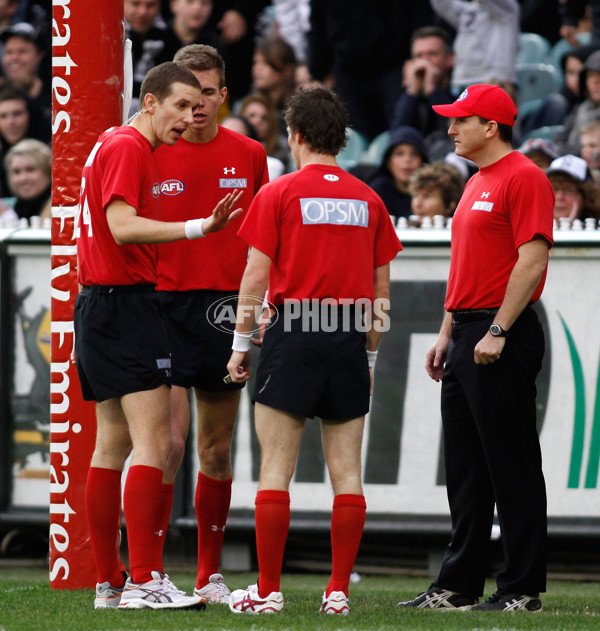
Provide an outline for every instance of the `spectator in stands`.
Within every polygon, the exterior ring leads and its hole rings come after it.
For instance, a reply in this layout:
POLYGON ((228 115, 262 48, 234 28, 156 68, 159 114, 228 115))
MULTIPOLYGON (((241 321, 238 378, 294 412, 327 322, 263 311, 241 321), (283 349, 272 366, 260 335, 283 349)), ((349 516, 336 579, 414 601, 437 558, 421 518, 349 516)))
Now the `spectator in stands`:
POLYGON ((142 81, 149 70, 160 63, 172 60, 175 53, 180 46, 171 40, 169 48, 166 44, 167 28, 160 14, 160 0, 124 0, 125 33, 132 43, 133 77, 133 98, 130 110, 131 115, 139 110, 139 93, 142 81))
POLYGON ((577 156, 568 154, 555 159, 546 171, 555 193, 554 218, 558 221, 565 217, 571 222, 576 219, 584 219, 589 217, 600 218, 600 190, 592 180, 592 175, 585 160, 577 156))
POLYGON ((253 81, 255 90, 265 95, 275 107, 278 113, 280 130, 282 134, 286 134, 286 127, 284 113, 286 103, 296 90, 295 80, 296 60, 293 48, 284 40, 280 38, 268 38, 258 43, 254 55, 252 70, 253 81))
POLYGON ((558 153, 554 144, 552 141, 540 138, 530 138, 521 145, 518 150, 532 161, 543 170, 549 168, 551 162, 558 157, 558 153))
POLYGON ((209 26, 219 32, 227 47, 226 58, 230 61, 227 67, 228 91, 231 103, 235 104, 251 91, 252 75, 251 71, 257 33, 257 21, 259 16, 270 3, 269 0, 213 0, 213 10, 209 26))
POLYGON ((422 218, 427 217, 432 218, 437 215, 448 217, 453 214, 464 189, 465 182, 460 172, 454 167, 443 161, 438 161, 433 163, 424 165, 414 172, 409 181, 408 190, 411 196, 411 206, 412 214, 422 218))
POLYGON ((580 137, 581 147, 581 157, 586 161, 591 172, 595 183, 600 185, 600 120, 593 120, 582 128, 580 137))
POLYGON ((458 95, 467 85, 486 83, 500 85, 514 100, 517 78, 515 67, 518 49, 520 9, 517 0, 480 0, 473 2, 462 0, 430 0, 431 6, 441 17, 456 29, 456 36, 454 42, 454 66, 451 81, 452 90, 458 95))
MULTIPOLYGON (((236 115, 229 115, 221 122, 221 126, 249 137, 259 142, 260 140, 257 132, 253 125, 244 116, 236 115)), ((267 163, 270 181, 277 178, 285 172, 285 166, 283 162, 277 158, 267 155, 267 163)))
POLYGON ((42 61, 47 51, 45 39, 32 25, 23 22, 18 23, 3 31, 0 36, 0 41, 4 42, 4 51, 2 57, 2 64, 3 74, 9 82, 26 92, 41 118, 40 124, 50 128, 52 110, 51 87, 50 76, 42 76, 41 69, 42 61))
POLYGON ((395 218, 411 216, 411 197, 409 191, 409 181, 414 172, 422 166, 428 159, 426 147, 422 136, 419 131, 409 127, 400 127, 390 133, 389 143, 383 156, 381 164, 373 179, 368 182, 369 186, 379 194, 391 216, 395 218))
POLYGON ((282 38, 291 45, 294 51, 298 64, 306 64, 308 57, 308 44, 307 37, 310 26, 310 0, 272 0, 274 15, 274 31, 275 35, 282 38))
POLYGON ((591 13, 592 31, 592 43, 600 45, 600 0, 561 0, 559 7, 562 23, 560 31, 560 35, 565 39, 573 46, 577 46, 577 42, 576 35, 581 21, 589 7, 591 13))
POLYGON ((240 104, 237 113, 247 119, 255 129, 261 142, 265 148, 267 155, 279 159, 288 169, 290 162, 290 154, 287 142, 280 132, 279 120, 277 112, 274 106, 267 96, 260 92, 255 92, 244 98, 240 104))
POLYGON ((14 208, 19 218, 25 218, 29 219, 34 216, 38 216, 43 219, 51 217, 51 171, 52 157, 50 147, 43 142, 33 139, 24 139, 11 148, 4 159, 4 166, 7 173, 9 189, 16 199, 14 208))
POLYGON ((169 23, 165 39, 166 48, 170 50, 177 49, 190 44, 206 44, 215 47, 227 63, 225 43, 217 31, 207 25, 213 10, 213 0, 171 0, 170 5, 173 17, 169 23))
POLYGON ((582 101, 579 79, 585 63, 590 54, 598 50, 598 45, 579 45, 564 53, 561 62, 564 78, 564 85, 559 91, 545 97, 538 108, 530 113, 522 122, 521 133, 526 134, 533 130, 546 126, 562 125, 566 118, 576 105, 582 101))
MULTIPOLYGON (((19 0, 0 0, 0 33, 9 28, 11 24, 19 6, 19 0)), ((4 48, 4 44, 0 40, 0 57, 2 56, 4 48)))
POLYGON ((439 115, 432 109, 433 105, 452 103, 454 98, 450 91, 450 80, 454 59, 450 37, 444 29, 434 26, 426 26, 416 30, 413 34, 411 42, 411 58, 404 65, 403 91, 395 106, 391 129, 407 125, 418 129, 424 137, 431 157, 442 157, 454 148, 447 134, 448 127, 447 120, 439 115))
POLYGON ((4 158, 11 147, 24 138, 33 138, 48 143, 50 142, 50 126, 40 126, 40 118, 32 108, 27 93, 9 84, 0 89, 0 197, 9 195, 7 177, 3 166, 4 158))
POLYGON ((402 73, 403 65, 410 55, 410 36, 415 29, 433 23, 433 14, 429 3, 422 0, 380 0, 376 2, 361 0, 311 0, 309 43, 309 68, 312 79, 333 87, 347 107, 351 126, 369 141, 391 126, 394 108, 402 88, 402 73))
POLYGON ((581 129, 591 121, 600 118, 600 50, 597 50, 588 57, 580 74, 580 90, 584 100, 574 107, 570 115, 565 119, 563 129, 553 138, 562 154, 569 153, 579 155, 581 150, 580 137, 581 129))

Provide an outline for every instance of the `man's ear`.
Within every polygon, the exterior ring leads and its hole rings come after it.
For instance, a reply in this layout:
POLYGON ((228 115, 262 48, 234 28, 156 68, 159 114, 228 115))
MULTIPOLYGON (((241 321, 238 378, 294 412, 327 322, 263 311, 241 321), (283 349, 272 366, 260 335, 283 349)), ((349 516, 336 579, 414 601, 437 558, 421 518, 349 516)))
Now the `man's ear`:
POLYGON ((158 103, 158 99, 154 95, 150 93, 145 93, 144 99, 142 107, 142 111, 153 113, 158 103))
POLYGON ((494 136, 498 131, 498 124, 495 120, 490 120, 486 123, 487 127, 486 132, 486 136, 490 138, 494 136))

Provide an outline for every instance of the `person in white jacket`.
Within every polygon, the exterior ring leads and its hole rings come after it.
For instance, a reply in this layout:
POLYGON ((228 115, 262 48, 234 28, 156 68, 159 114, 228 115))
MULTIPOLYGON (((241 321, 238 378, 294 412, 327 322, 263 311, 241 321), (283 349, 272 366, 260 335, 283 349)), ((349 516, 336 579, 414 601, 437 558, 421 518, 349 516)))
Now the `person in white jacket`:
POLYGON ((498 84, 512 95, 517 84, 516 65, 520 27, 520 8, 517 0, 431 0, 431 7, 457 31, 454 43, 454 66, 451 81, 452 90, 457 95, 468 85, 483 83, 498 84))

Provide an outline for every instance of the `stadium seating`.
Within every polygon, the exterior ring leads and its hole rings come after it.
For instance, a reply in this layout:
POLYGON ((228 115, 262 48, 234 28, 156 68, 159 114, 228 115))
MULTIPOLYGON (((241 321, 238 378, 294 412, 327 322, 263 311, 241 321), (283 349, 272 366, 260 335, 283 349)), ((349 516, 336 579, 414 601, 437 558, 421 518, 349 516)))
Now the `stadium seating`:
POLYGON ((556 70, 552 64, 534 63, 532 64, 521 64, 516 67, 518 82, 518 93, 519 117, 523 119, 536 108, 546 96, 559 90, 560 85, 556 70))
POLYGON ((368 143, 364 137, 358 132, 352 128, 348 127, 346 129, 348 140, 347 145, 338 155, 338 163, 342 168, 347 169, 357 165, 362 159, 368 143))
POLYGON ((367 149, 363 162, 369 164, 380 165, 382 159, 389 142, 389 131, 384 131, 372 140, 367 149))
POLYGON ((517 65, 527 63, 542 63, 546 62, 551 48, 549 41, 541 35, 534 33, 521 33, 519 37, 519 47, 516 61, 517 65))

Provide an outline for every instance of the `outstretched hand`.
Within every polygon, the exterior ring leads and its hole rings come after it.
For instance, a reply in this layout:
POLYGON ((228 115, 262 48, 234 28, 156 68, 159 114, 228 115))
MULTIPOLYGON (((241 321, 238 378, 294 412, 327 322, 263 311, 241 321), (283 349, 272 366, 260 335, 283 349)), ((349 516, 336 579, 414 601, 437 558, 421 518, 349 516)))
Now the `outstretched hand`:
POLYGON ((202 226, 204 234, 220 231, 242 214, 243 208, 235 208, 244 192, 243 190, 234 189, 232 192, 227 194, 217 205, 214 209, 212 215, 205 219, 202 226))

